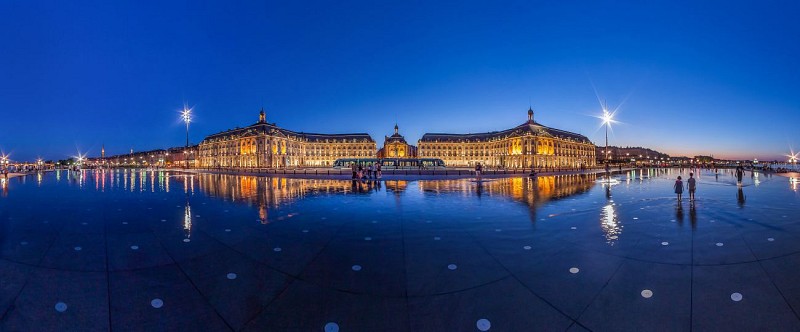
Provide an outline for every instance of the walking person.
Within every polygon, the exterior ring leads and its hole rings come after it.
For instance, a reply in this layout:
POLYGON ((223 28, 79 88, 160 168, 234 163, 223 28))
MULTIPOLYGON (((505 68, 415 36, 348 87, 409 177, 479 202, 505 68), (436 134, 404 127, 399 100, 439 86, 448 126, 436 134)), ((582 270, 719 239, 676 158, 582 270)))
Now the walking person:
POLYGON ((694 202, 695 198, 696 184, 696 180, 693 176, 693 172, 689 174, 690 178, 687 181, 688 189, 691 203, 692 202, 694 202))
POLYGON ((678 176, 676 181, 674 185, 674 191, 677 195, 677 199, 679 202, 682 201, 683 185, 683 184, 681 176, 678 176))
POLYGON ((475 172, 477 181, 481 181, 482 165, 479 163, 477 163, 475 167, 475 172))
POLYGON ((740 185, 741 185, 744 174, 744 170, 742 166, 738 166, 736 169, 735 174, 737 179, 737 183, 740 185))
POLYGON ((368 167, 368 178, 371 179, 373 178, 374 174, 374 168, 373 164, 370 164, 368 167))

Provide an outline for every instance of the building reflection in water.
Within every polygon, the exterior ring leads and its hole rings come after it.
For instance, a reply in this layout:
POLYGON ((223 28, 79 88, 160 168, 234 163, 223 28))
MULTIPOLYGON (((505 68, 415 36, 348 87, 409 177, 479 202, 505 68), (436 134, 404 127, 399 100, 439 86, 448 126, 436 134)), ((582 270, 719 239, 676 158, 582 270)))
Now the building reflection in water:
POLYGON ((493 180, 477 183, 464 180, 419 180, 419 187, 421 191, 430 193, 439 194, 450 192, 459 193, 463 195, 488 196, 506 196, 529 206, 531 222, 536 222, 536 208, 549 201, 587 192, 596 184, 597 176, 593 174, 585 175, 576 175, 538 176, 533 178, 525 177, 510 178, 493 180))
MULTIPOLYGON (((399 197, 409 189, 409 182, 401 180, 383 181, 351 181, 316 179, 294 179, 216 174, 200 174, 196 176, 199 189, 207 195, 235 202, 240 202, 257 207, 260 221, 264 223, 269 223, 269 210, 283 204, 317 194, 368 194, 380 190, 384 185, 387 193, 392 193, 399 197)), ((481 186, 482 194, 489 196, 506 196, 526 204, 531 209, 531 218, 535 221, 535 208, 548 201, 586 192, 595 185, 596 175, 564 175, 562 176, 541 176, 537 178, 511 178, 485 182, 481 186)), ((449 193, 459 193, 465 195, 476 195, 474 183, 462 179, 458 180, 426 180, 418 181, 419 188, 422 192, 449 193)))
MULTIPOLYGON (((218 174, 197 174, 197 180, 200 190, 210 197, 215 197, 230 201, 244 203, 248 205, 257 207, 260 222, 265 224, 269 222, 269 209, 277 207, 282 204, 301 199, 309 195, 337 193, 368 193, 372 191, 363 189, 369 184, 359 182, 356 186, 347 181, 320 179, 292 179, 272 177, 265 177, 218 174)), ((378 186, 375 182, 369 186, 378 186)))
MULTIPOLYGON (((294 201, 317 195, 338 194, 352 194, 367 195, 384 190, 388 193, 393 193, 399 204, 405 195, 417 185, 421 193, 443 194, 448 193, 465 197, 481 195, 491 197, 508 197, 529 207, 531 222, 536 220, 536 209, 549 201, 587 192, 597 183, 597 175, 570 175, 506 178, 484 182, 479 185, 465 179, 447 180, 423 180, 411 182, 402 180, 378 181, 359 181, 320 179, 293 179, 287 178, 216 174, 189 174, 173 171, 144 171, 124 169, 120 170, 97 171, 99 175, 91 177, 88 181, 95 181, 94 187, 102 192, 106 185, 105 177, 109 177, 109 183, 120 190, 135 192, 169 192, 177 186, 182 187, 186 195, 184 216, 182 223, 188 238, 191 234, 193 219, 191 213, 191 198, 195 192, 195 185, 205 195, 248 205, 257 209, 258 217, 261 223, 270 223, 270 210, 294 201)), ((609 238, 617 236, 621 228, 617 224, 615 208, 612 204, 604 210, 603 229, 609 234, 609 238)))
POLYGON ((408 181, 402 180, 388 180, 386 181, 385 182, 386 190, 389 191, 393 192, 394 194, 399 195, 405 191, 408 187, 408 181))

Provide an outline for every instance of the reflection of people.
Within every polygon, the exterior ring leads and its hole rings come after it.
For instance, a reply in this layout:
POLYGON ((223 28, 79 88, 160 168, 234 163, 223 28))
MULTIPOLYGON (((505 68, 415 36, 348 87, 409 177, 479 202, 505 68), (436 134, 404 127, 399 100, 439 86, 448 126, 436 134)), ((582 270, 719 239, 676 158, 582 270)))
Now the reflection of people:
POLYGON ((678 176, 676 181, 675 182, 674 186, 674 190, 677 195, 677 200, 680 201, 682 200, 683 185, 681 176, 678 176))
POLYGON ((481 197, 483 189, 482 187, 482 183, 478 183, 477 185, 476 192, 478 197, 481 197))
POLYGON ((696 210, 694 201, 693 200, 690 204, 690 210, 689 212, 690 222, 693 230, 694 229, 696 228, 697 220, 696 210))
POLYGON ((481 180, 482 166, 480 163, 477 163, 475 167, 475 170, 476 178, 479 182, 481 180))
POLYGON ((689 174, 690 178, 687 181, 689 194, 690 198, 690 201, 694 201, 695 197, 696 185, 696 180, 693 176, 693 172, 689 174))
POLYGON ((684 216, 682 204, 678 203, 676 207, 676 218, 678 222, 678 223, 682 224, 683 222, 684 216))
POLYGON ((737 202, 741 208, 745 203, 746 199, 744 195, 742 187, 739 187, 738 189, 737 198, 737 202))

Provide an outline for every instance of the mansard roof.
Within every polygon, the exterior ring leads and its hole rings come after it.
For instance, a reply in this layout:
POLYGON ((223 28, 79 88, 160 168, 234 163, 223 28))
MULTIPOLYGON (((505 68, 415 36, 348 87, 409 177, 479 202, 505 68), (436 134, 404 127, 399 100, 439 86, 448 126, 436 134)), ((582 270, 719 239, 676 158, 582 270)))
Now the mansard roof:
POLYGON ((443 133, 427 133, 422 136, 419 142, 467 142, 471 141, 478 142, 499 140, 514 136, 521 136, 527 134, 535 136, 565 139, 579 142, 591 144, 591 142, 586 136, 571 132, 553 128, 542 125, 534 121, 530 120, 516 127, 501 131, 496 131, 484 133, 455 134, 443 133))
POLYGON ((279 127, 274 123, 259 122, 249 126, 242 128, 231 129, 207 136, 203 141, 204 143, 220 140, 229 139, 267 134, 288 137, 303 141, 314 142, 320 142, 328 140, 345 141, 349 141, 374 142, 370 135, 366 133, 325 134, 319 133, 311 133, 297 132, 279 127))
POLYGON ((393 134, 393 135, 385 137, 385 143, 393 143, 398 142, 402 143, 407 144, 406 140, 405 139, 402 135, 398 134, 393 134))

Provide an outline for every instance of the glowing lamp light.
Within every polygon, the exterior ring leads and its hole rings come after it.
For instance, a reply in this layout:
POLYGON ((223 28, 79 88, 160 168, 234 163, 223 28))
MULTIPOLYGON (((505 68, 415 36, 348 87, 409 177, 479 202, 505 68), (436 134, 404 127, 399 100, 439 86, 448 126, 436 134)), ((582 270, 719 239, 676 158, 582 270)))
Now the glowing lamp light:
POLYGON ((602 117, 601 115, 602 124, 604 125, 611 124, 613 121, 613 115, 606 110, 604 108, 603 113, 602 117))
POLYGON ((792 149, 789 154, 785 155, 789 158, 789 162, 792 163, 796 163, 800 157, 800 152, 795 153, 792 149))
POLYGON ((191 113, 192 109, 187 106, 184 106, 184 108, 182 112, 181 113, 181 117, 184 122, 188 125, 191 121, 191 113))

